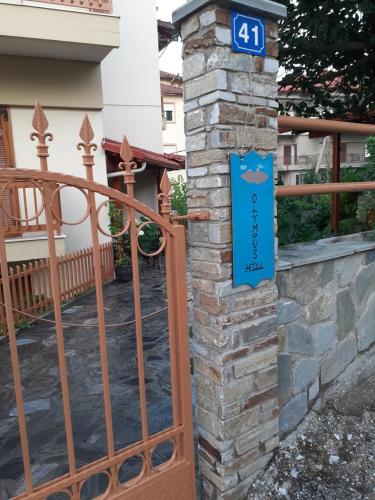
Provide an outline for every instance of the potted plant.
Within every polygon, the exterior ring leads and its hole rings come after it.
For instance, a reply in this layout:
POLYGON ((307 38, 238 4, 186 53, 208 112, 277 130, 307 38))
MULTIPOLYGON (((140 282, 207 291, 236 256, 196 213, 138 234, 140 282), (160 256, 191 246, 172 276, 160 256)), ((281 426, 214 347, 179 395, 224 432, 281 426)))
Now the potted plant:
POLYGON ((115 271, 116 278, 120 281, 125 282, 129 282, 133 280, 133 275, 131 261, 131 249, 129 233, 127 232, 121 236, 115 237, 118 234, 123 230, 124 224, 124 215, 122 210, 116 207, 114 203, 110 203, 109 210, 109 215, 110 221, 109 228, 111 233, 114 237, 113 248, 115 271))

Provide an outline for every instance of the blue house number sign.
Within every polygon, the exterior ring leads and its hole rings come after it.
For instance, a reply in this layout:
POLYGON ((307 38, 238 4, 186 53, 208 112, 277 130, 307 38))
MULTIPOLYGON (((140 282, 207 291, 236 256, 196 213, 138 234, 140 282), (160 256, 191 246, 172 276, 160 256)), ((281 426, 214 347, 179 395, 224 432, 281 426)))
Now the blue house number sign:
POLYGON ((236 11, 232 11, 231 15, 232 35, 232 47, 235 52, 240 52, 265 57, 266 53, 266 38, 265 21, 262 19, 242 14, 236 11))
POLYGON ((233 286, 249 285, 254 288, 262 281, 266 279, 273 279, 275 274, 274 243, 274 196, 273 159, 272 155, 262 156, 251 150, 244 158, 237 154, 231 154, 232 215, 233 249, 233 286))

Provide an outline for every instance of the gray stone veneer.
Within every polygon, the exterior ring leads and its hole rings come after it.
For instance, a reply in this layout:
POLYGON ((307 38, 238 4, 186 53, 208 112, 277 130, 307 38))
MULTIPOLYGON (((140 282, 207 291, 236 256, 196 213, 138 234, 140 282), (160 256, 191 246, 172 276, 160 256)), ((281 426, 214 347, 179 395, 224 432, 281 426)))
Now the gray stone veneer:
POLYGON ((322 240, 315 243, 288 246, 280 250, 280 267, 277 282, 279 292, 278 313, 279 354, 278 363, 280 418, 280 433, 283 438, 300 423, 325 386, 333 382, 354 359, 374 344, 375 340, 375 242, 358 235, 344 238, 322 240))
POLYGON ((244 286, 234 289, 232 285, 232 265, 231 200, 229 160, 230 153, 239 151, 242 145, 245 152, 251 147, 262 153, 275 153, 277 148, 277 54, 278 25, 274 19, 268 20, 266 14, 267 57, 263 58, 233 52, 231 47, 230 8, 235 2, 213 2, 196 12, 195 2, 185 5, 192 8, 191 14, 181 21, 184 64, 183 68, 188 189, 188 205, 190 211, 205 210, 209 212, 210 220, 189 222, 189 252, 193 297, 193 329, 196 402, 195 424, 198 436, 198 451, 202 499, 217 500, 238 500, 246 498, 249 485, 256 473, 262 470, 272 457, 279 441, 277 386, 277 288, 274 281, 264 282, 256 291, 244 286), (248 127, 244 130, 248 112, 248 127))

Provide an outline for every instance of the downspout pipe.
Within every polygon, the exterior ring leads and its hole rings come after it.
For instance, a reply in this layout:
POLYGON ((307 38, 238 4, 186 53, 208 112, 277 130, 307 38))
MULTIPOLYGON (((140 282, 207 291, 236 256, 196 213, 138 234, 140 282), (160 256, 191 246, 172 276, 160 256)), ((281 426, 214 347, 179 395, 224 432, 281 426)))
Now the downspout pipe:
MULTIPOLYGON (((119 171, 117 172, 112 172, 114 173, 107 174, 107 178, 110 179, 122 176, 124 175, 124 171, 119 171)), ((132 173, 137 174, 137 173, 141 173, 145 171, 147 166, 147 162, 143 162, 141 167, 137 169, 132 170, 132 173)))

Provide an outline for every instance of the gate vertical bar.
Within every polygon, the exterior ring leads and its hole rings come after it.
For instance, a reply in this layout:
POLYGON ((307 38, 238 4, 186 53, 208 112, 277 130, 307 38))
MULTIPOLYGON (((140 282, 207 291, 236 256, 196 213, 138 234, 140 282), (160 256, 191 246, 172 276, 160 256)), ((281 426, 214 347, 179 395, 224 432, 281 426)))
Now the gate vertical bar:
MULTIPOLYGON (((332 160, 333 164, 333 175, 332 182, 341 182, 341 134, 337 133, 333 135, 333 156, 332 160)), ((339 230, 340 214, 340 193, 332 194, 332 228, 335 233, 339 230)))
MULTIPOLYGON (((58 265, 54 235, 54 228, 52 208, 52 194, 49 182, 43 182, 43 189, 48 241, 50 272, 50 281, 56 328, 57 346, 60 374, 63 403, 63 408, 67 446, 69 471, 72 476, 76 471, 76 467, 73 432, 71 417, 71 409, 69 391, 69 386, 65 351, 64 332, 62 322, 60 284, 58 265)), ((31 135, 32 140, 38 139, 37 154, 40 160, 41 171, 48 172, 48 166, 47 159, 49 155, 45 139, 52 140, 53 136, 46 132, 48 125, 47 119, 39 103, 37 102, 33 119, 33 126, 36 132, 31 135)), ((75 499, 77 494, 74 490, 75 499)))
MULTIPOLYGON (((143 440, 147 441, 149 436, 148 427, 146 392, 145 379, 142 328, 141 299, 139 275, 138 248, 138 237, 134 209, 129 209, 130 221, 130 229, 131 251, 133 280, 134 305, 136 325, 137 354, 141 412, 142 430, 143 440)), ((119 165, 125 169, 124 180, 126 187, 127 195, 134 200, 134 193, 135 175, 133 171, 136 164, 132 162, 133 154, 126 138, 124 138, 120 154, 124 162, 119 165)), ((148 452, 146 459, 146 474, 150 467, 150 457, 148 452)))
MULTIPOLYGON (((165 248, 166 277, 167 285, 169 334, 172 393, 173 415, 173 425, 176 428, 183 423, 179 397, 178 396, 178 388, 180 387, 178 373, 178 348, 177 344, 178 336, 178 323, 179 317, 177 313, 177 308, 176 299, 178 302, 178 297, 176 293, 174 279, 175 273, 173 257, 173 238, 169 232, 166 236, 167 240, 165 248)), ((171 212, 171 187, 166 169, 165 169, 160 185, 161 192, 158 197, 161 202, 160 207, 160 212, 163 217, 169 221, 171 212)), ((180 435, 178 438, 177 448, 179 455, 182 455, 182 441, 180 435)))
POLYGON ((179 370, 180 392, 183 396, 180 401, 184 431, 183 446, 184 444, 183 455, 190 465, 192 490, 192 498, 195 499, 195 468, 193 427, 192 408, 192 394, 190 374, 190 353, 187 299, 186 258, 186 249, 185 228, 181 224, 175 227, 175 235, 172 252, 173 262, 174 290, 176 294, 176 315, 178 319, 177 325, 177 339, 179 366, 179 370))
MULTIPOLYGON (((110 390, 106 330, 104 308, 103 283, 101 269, 98 230, 98 214, 97 216, 95 193, 89 190, 88 194, 93 250, 92 254, 93 258, 97 305, 100 351, 102 370, 103 393, 104 403, 108 454, 111 459, 115 456, 115 451, 110 390)), ((78 144, 78 149, 84 149, 83 164, 86 169, 86 175, 88 180, 93 181, 93 175, 94 157, 91 153, 92 150, 96 151, 97 147, 93 142, 94 134, 88 117, 86 114, 81 128, 80 135, 83 142, 78 144)), ((112 488, 115 487, 114 482, 116 479, 116 469, 113 465, 111 468, 112 480, 112 488)))
POLYGON ((5 227, 0 224, 0 256, 2 283, 8 331, 9 345, 11 357, 12 372, 15 391, 16 402, 18 417, 23 462, 26 488, 28 493, 32 493, 33 489, 28 439, 25 413, 22 390, 22 386, 18 353, 17 348, 14 317, 7 259, 5 244, 5 227))

